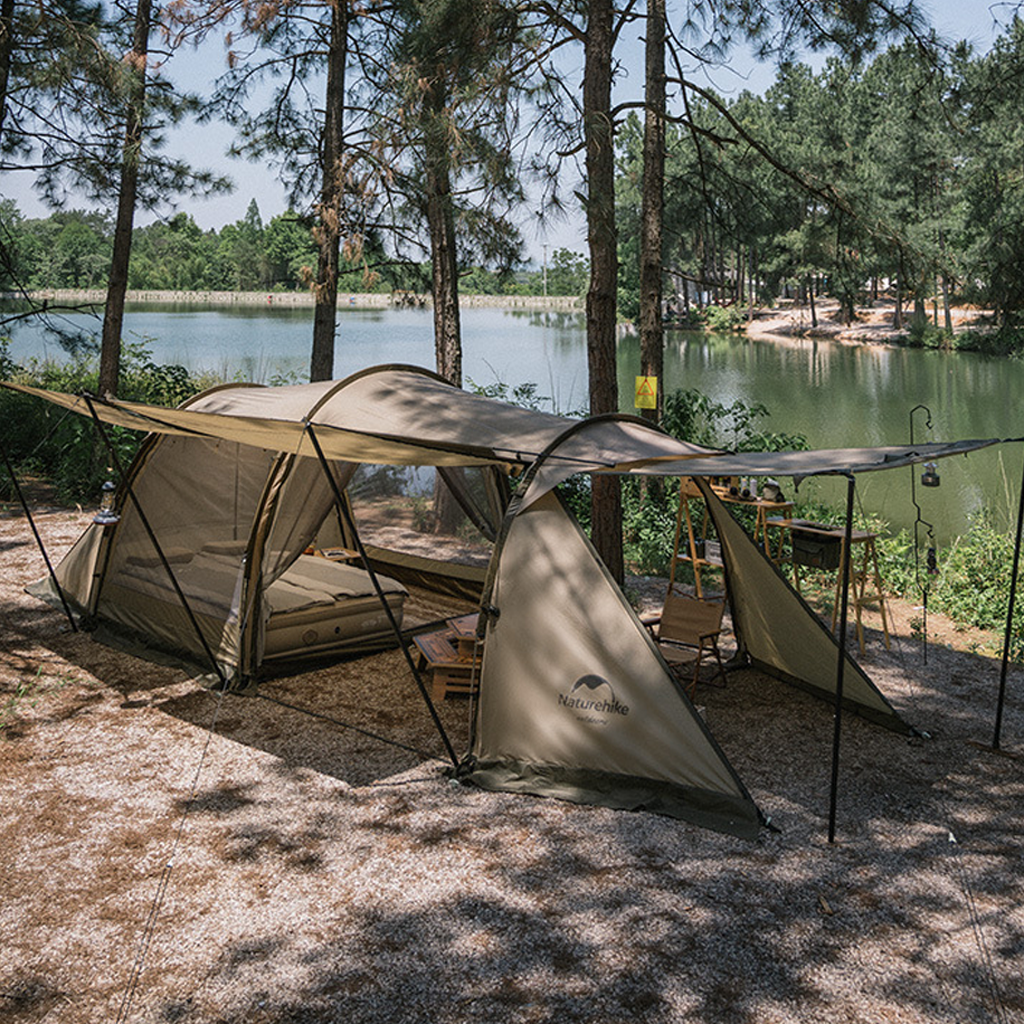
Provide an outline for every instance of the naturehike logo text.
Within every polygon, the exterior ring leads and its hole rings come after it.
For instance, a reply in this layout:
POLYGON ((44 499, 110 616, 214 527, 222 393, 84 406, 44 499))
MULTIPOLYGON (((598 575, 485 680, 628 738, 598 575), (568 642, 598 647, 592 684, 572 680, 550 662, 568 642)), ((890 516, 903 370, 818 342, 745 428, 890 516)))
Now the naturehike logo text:
POLYGON ((558 705, 577 711, 608 715, 615 714, 625 716, 629 714, 629 707, 618 702, 614 695, 610 683, 602 677, 592 674, 588 674, 578 679, 573 685, 569 694, 558 694, 558 705), (576 693, 581 689, 587 692, 580 694, 576 693))

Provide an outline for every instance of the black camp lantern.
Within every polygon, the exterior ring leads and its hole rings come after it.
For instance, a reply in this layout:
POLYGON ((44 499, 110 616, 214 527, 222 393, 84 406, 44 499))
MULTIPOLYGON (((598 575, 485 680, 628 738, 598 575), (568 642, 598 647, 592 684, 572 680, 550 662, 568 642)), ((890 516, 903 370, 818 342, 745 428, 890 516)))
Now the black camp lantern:
POLYGON ((929 462, 924 464, 924 471, 921 477, 921 485, 927 487, 940 487, 940 478, 936 462, 929 462))
POLYGON ((101 485, 101 499, 99 508, 93 520, 94 524, 104 526, 116 524, 120 518, 115 509, 114 502, 116 491, 116 486, 112 481, 108 480, 101 485))

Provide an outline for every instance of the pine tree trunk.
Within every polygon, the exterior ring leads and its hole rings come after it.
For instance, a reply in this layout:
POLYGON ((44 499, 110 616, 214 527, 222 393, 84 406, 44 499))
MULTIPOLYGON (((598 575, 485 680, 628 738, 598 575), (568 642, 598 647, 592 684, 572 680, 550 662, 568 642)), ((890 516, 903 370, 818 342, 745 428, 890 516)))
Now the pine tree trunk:
POLYGON ((310 381, 331 380, 334 375, 335 345, 342 204, 344 184, 343 159, 343 129, 345 109, 345 70, 347 58, 348 26, 348 0, 334 0, 331 4, 331 35, 327 63, 327 78, 325 98, 325 116, 321 163, 322 184, 317 223, 314 235, 318 248, 318 266, 314 297, 315 305, 310 374, 310 381))
POLYGON ((425 100, 426 114, 424 124, 425 166, 427 216, 431 251, 436 370, 439 374, 457 386, 462 385, 462 360, 456 240, 451 190, 450 167, 447 131, 444 111, 446 100, 443 88, 436 84, 425 100))
POLYGON ((665 53, 665 0, 648 0, 648 15, 646 39, 646 100, 643 163, 640 275, 640 329, 641 375, 657 378, 657 408, 641 410, 641 415, 656 423, 660 421, 663 404, 663 354, 662 289, 663 274, 662 253, 666 118, 665 53))
MULTIPOLYGON (((585 46, 583 105, 587 182, 587 223, 591 273, 586 302, 590 411, 594 415, 618 411, 616 352, 617 244, 614 199, 614 132, 611 113, 612 53, 614 40, 614 0, 591 0, 585 46)), ((592 542, 614 578, 621 583, 624 577, 621 524, 621 494, 617 478, 594 475, 592 487, 592 542)))
POLYGON ((953 325, 951 313, 950 292, 948 277, 944 271, 940 277, 942 294, 942 298, 944 317, 944 327, 947 334, 952 336, 953 332, 953 325))
POLYGON ((3 137, 3 129, 7 108, 6 101, 10 75, 10 68, 14 45, 14 28, 15 0, 0 0, 0 142, 3 137))
POLYGON ((132 240, 132 232, 137 193, 137 181, 141 154, 148 51, 151 17, 151 0, 138 0, 135 16, 132 51, 127 57, 130 67, 125 137, 122 153, 121 173, 110 270, 102 331, 98 389, 101 395, 116 395, 119 375, 123 318, 132 240))

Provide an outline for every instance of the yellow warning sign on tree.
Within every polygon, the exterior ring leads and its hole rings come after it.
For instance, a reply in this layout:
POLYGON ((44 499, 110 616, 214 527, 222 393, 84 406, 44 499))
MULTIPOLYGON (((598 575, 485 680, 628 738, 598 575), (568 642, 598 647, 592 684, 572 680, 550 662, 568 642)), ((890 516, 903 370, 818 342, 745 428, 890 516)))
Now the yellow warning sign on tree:
POLYGON ((657 409, 657 377, 651 376, 636 376, 635 409, 657 409))

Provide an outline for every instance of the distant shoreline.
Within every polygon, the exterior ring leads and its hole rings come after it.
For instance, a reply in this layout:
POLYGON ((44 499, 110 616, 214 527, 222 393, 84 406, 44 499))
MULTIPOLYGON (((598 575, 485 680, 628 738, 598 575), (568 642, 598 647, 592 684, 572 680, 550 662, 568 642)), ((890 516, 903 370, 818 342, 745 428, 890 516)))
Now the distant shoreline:
MULTIPOLYGON (((275 308, 313 308, 314 300, 311 292, 248 292, 226 291, 142 290, 128 290, 125 303, 145 304, 209 306, 257 306, 275 308)), ((464 308, 492 308, 571 312, 583 312, 582 298, 570 296, 460 295, 460 305, 464 308)), ((433 304, 430 294, 404 292, 382 293, 339 292, 337 308, 425 308, 433 304)), ((106 292, 100 289, 43 289, 27 293, 33 301, 64 305, 105 304, 106 292)), ((12 300, 21 297, 7 292, 3 297, 12 300)))

